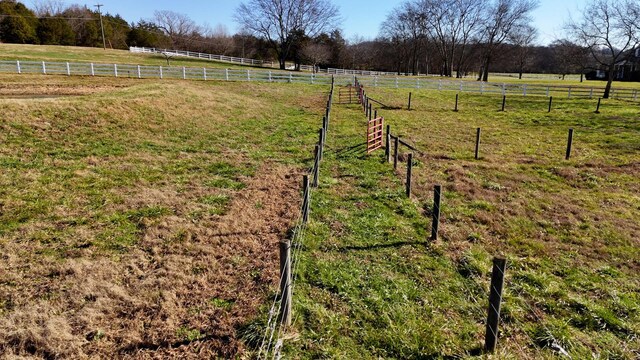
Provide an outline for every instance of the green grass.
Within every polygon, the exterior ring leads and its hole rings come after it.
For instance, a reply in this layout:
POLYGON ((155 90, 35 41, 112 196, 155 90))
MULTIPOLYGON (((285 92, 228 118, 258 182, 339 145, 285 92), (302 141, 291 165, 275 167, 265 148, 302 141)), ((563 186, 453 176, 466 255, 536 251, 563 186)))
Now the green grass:
MULTIPOLYGON (((312 193, 312 217, 302 246, 294 294, 294 323, 284 344, 287 358, 421 358, 473 357, 482 346, 492 256, 507 256, 508 264, 498 358, 556 358, 558 344, 576 358, 635 358, 640 328, 638 243, 640 126, 637 103, 604 99, 600 114, 594 114, 595 100, 556 98, 550 114, 544 97, 508 97, 506 112, 500 112, 501 96, 460 94, 460 112, 453 112, 454 92, 413 91, 412 110, 378 110, 393 131, 423 151, 414 155, 414 197, 404 198, 404 162, 395 173, 379 152, 363 155, 364 117, 357 105, 334 105, 320 187, 312 193), (440 240, 429 241, 433 184, 444 185, 440 240), (573 158, 564 161, 567 130, 575 128, 573 158), (473 155, 476 126, 483 128, 479 161, 473 155)), ((277 289, 276 243, 285 233, 244 234, 246 221, 273 221, 297 211, 297 191, 301 169, 308 168, 328 89, 311 85, 205 82, 0 75, 7 88, 23 86, 29 94, 70 91, 82 95, 45 99, 1 99, 0 246, 7 257, 0 280, 0 309, 1 323, 23 328, 16 316, 37 304, 70 324, 84 324, 69 309, 85 309, 112 316, 89 325, 94 336, 83 325, 69 333, 83 341, 83 351, 68 350, 67 356, 117 354, 120 342, 153 344, 152 339, 195 344, 178 351, 195 351, 206 345, 221 357, 235 357, 218 341, 228 335, 234 349, 247 349, 249 357, 260 343, 270 295, 277 289), (110 278, 99 271, 73 270, 81 264, 102 264, 106 261, 124 272, 110 278), (274 186, 272 173, 287 173, 275 196, 260 193, 274 186), (279 214, 266 220, 251 216, 253 212, 279 214), (125 308, 115 307, 104 299, 124 299, 125 308), (93 309, 90 299, 97 297, 106 308, 93 309), (116 290, 104 295, 91 284, 116 290), (77 291, 86 285, 91 293, 77 291), (243 212, 233 207, 245 203, 243 212)), ((30 49, 0 45, 7 58, 141 63, 126 52, 49 48, 30 49)), ((391 105, 404 106, 409 90, 368 89, 369 95, 391 105)), ((65 337, 60 348, 72 348, 65 337)), ((164 59, 146 59, 160 65, 164 59)))
POLYGON ((243 349, 235 334, 235 328, 257 316, 260 304, 266 303, 277 273, 277 243, 292 225, 299 181, 290 176, 306 166, 321 113, 325 87, 236 83, 163 81, 28 75, 0 75, 0 83, 29 95, 19 99, 0 98, 0 168, 0 249, 6 260, 0 266, 0 352, 12 356, 47 356, 54 353, 72 358, 87 356, 128 356, 133 351, 152 349, 157 356, 170 358, 205 351, 229 358, 243 349), (33 339, 54 321, 58 336, 33 339), (39 94, 63 94, 43 100, 39 94))
MULTIPOLYGON (((167 61, 165 56, 158 54, 151 54, 133 53, 126 50, 122 50, 66 46, 42 45, 0 44, 0 60, 16 60, 31 61, 84 62, 128 64, 151 65, 167 65, 167 61)), ((170 66, 204 67, 213 68, 246 69, 246 65, 184 57, 175 56, 169 59, 170 66)))
MULTIPOLYGON (((640 116, 636 103, 611 100, 604 101, 600 114, 594 114, 594 100, 563 99, 547 114, 545 97, 509 97, 506 112, 498 112, 502 97, 461 94, 459 112, 453 112, 453 93, 414 91, 413 110, 378 110, 393 130, 424 152, 414 155, 414 195, 411 200, 404 198, 404 162, 396 175, 379 152, 366 157, 360 145, 364 138, 364 116, 355 105, 334 105, 320 188, 312 193, 312 219, 303 245, 299 277, 295 286, 293 338, 285 342, 287 355, 296 358, 388 358, 399 359, 471 357, 482 347, 492 256, 507 256, 508 262, 500 340, 497 352, 499 358, 558 358, 557 344, 576 358, 634 358, 640 345, 640 292, 637 218, 640 214, 638 179, 640 146, 640 116), (444 185, 440 240, 429 241, 432 188, 435 183, 444 185), (576 129, 572 159, 564 160, 568 127, 576 129), (473 160, 475 127, 482 127, 481 160, 473 160)), ((369 96, 388 104, 402 104, 408 91, 369 88, 369 96)))

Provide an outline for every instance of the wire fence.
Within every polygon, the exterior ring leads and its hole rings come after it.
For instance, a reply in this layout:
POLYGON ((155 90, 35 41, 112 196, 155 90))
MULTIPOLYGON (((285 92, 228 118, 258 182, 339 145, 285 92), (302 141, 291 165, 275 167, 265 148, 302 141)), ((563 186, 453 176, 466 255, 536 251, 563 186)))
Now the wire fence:
MULTIPOLYGON (((506 275, 507 263, 507 257, 500 259, 495 257, 491 280, 487 292, 484 284, 479 284, 474 275, 467 277, 460 273, 461 277, 460 282, 464 290, 463 292, 471 302, 471 316, 480 320, 487 315, 484 352, 494 352, 499 338, 516 349, 524 356, 528 352, 534 352, 536 358, 540 357, 539 353, 541 346, 547 347, 560 355, 571 358, 570 352, 566 350, 554 335, 536 309, 525 296, 523 287, 506 275), (532 314, 535 319, 535 323, 543 328, 545 336, 544 340, 533 338, 527 331, 522 321, 510 311, 507 317, 501 311, 501 304, 513 305, 514 298, 518 300, 522 309, 528 314, 532 314), (507 334, 503 331, 499 331, 499 325, 511 331, 520 331, 524 336, 524 345, 515 339, 512 334, 507 334), (504 296, 504 293, 516 293, 512 296, 504 296), (501 261, 504 267, 498 266, 501 261), (508 286, 504 287, 505 280, 508 286)), ((360 80, 356 79, 354 83, 357 94, 357 102, 361 104, 366 116, 370 118, 372 109, 367 95, 360 80)), ((437 239, 437 227, 439 215, 440 201, 441 196, 434 196, 433 226, 431 239, 437 239)), ((391 141, 392 135, 388 132, 385 147, 385 157, 387 162, 391 162, 391 141)), ((398 154, 398 147, 402 141, 397 135, 394 147, 394 170, 397 166, 398 154)), ((414 151, 421 152, 407 143, 401 143, 414 151)), ((407 184, 411 183, 411 173, 410 170, 407 174, 407 184)), ((412 156, 410 154, 407 166, 410 166, 412 156)), ((436 185, 437 191, 440 192, 440 186, 436 185)), ((407 196, 412 196, 408 189, 407 196)), ((387 126, 387 132, 391 129, 387 126)))
POLYGON ((318 143, 315 148, 314 161, 313 166, 305 171, 303 185, 303 200, 300 212, 290 240, 283 244, 287 251, 283 251, 281 243, 280 264, 280 277, 279 281, 280 291, 275 294, 270 308, 267 323, 257 355, 257 359, 280 359, 283 343, 283 335, 291 322, 291 307, 292 297, 299 274, 299 267, 307 225, 313 189, 319 185, 319 170, 330 117, 333 97, 334 82, 332 80, 325 114, 323 120, 318 143), (309 183, 309 176, 313 176, 313 183, 309 183))
MULTIPOLYGON (((245 81, 318 84, 328 85, 335 81, 345 84, 355 84, 356 75, 334 75, 254 69, 226 69, 201 67, 158 66, 146 65, 36 61, 6 61, 0 61, 0 72, 5 73, 80 76, 103 76, 148 79, 216 80, 227 81, 245 81)), ((360 84, 371 87, 406 89, 418 89, 485 94, 493 94, 525 96, 547 96, 577 98, 596 98, 602 96, 605 88, 597 87, 545 85, 538 84, 498 83, 413 77, 365 76, 356 78, 360 84)), ((640 89, 620 88, 611 88, 611 98, 639 101, 640 89)))

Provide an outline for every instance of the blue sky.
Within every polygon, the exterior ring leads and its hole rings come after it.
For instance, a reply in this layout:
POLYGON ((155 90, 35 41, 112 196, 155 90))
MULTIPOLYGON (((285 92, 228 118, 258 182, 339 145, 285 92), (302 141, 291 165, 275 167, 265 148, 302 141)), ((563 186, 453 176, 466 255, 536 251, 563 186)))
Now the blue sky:
MULTIPOLYGON (((225 25, 231 34, 238 30, 232 18, 234 12, 241 0, 190 0, 186 1, 156 0, 99 0, 104 6, 103 11, 119 14, 129 22, 152 18, 154 10, 169 10, 184 13, 202 25, 207 24, 213 27, 219 24, 225 25)), ((378 33, 379 25, 400 1, 376 0, 360 0, 342 1, 332 0, 340 8, 343 19, 342 28, 347 39, 352 39, 356 36, 367 38, 374 38, 378 33)), ((535 25, 539 28, 540 35, 538 40, 539 44, 546 44, 562 36, 562 25, 571 12, 575 12, 586 0, 540 0, 540 7, 533 13, 535 25)), ((88 2, 80 0, 62 0, 65 4, 77 3, 82 5, 93 6, 97 1, 88 2)), ((27 5, 31 5, 35 0, 26 0, 27 5)))

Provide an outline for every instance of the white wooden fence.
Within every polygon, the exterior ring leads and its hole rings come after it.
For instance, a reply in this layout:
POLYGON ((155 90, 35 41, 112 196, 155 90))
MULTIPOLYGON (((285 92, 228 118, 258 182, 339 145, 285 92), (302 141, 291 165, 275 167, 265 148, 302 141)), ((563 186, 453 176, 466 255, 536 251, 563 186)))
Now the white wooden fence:
MULTIPOLYGON (((121 64, 110 64, 67 62, 23 61, 0 61, 0 72, 5 73, 30 74, 46 74, 92 76, 101 76, 154 79, 214 80, 235 81, 282 82, 316 84, 330 84, 333 76, 337 83, 345 85, 354 83, 355 75, 334 75, 254 69, 228 69, 197 67, 160 66, 121 64)), ((485 94, 517 95, 526 96, 542 96, 596 98, 602 96, 605 88, 582 86, 560 86, 533 84, 507 83, 494 83, 463 80, 434 79, 430 77, 358 76, 359 83, 367 87, 373 87, 438 90, 485 94)), ((638 101, 640 91, 636 89, 613 88, 610 97, 638 101)))
POLYGON ((269 61, 265 61, 246 58, 231 57, 229 56, 195 52, 178 50, 163 49, 139 47, 130 47, 129 50, 134 53, 146 53, 159 54, 173 56, 191 57, 201 59, 234 63, 246 65, 270 67, 273 67, 273 62, 269 61))

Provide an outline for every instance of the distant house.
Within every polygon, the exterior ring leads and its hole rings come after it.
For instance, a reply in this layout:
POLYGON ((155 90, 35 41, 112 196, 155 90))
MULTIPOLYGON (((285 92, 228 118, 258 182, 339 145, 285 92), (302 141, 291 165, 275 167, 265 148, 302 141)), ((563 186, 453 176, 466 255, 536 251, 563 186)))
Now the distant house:
POLYGON ((640 47, 639 47, 629 52, 628 56, 623 60, 619 62, 615 65, 615 70, 614 79, 621 81, 640 81, 640 47))
MULTIPOLYGON (((640 47, 628 51, 624 59, 618 62, 614 66, 614 81, 633 81, 640 82, 640 47)), ((597 69, 584 74, 587 80, 607 80, 608 76, 608 71, 597 69)))

